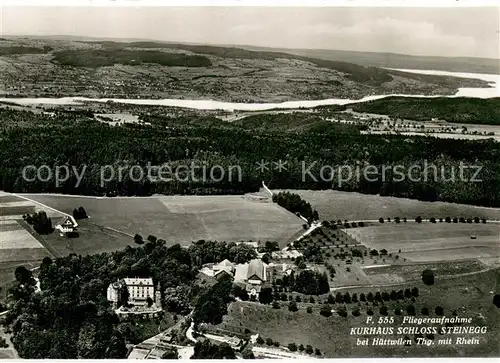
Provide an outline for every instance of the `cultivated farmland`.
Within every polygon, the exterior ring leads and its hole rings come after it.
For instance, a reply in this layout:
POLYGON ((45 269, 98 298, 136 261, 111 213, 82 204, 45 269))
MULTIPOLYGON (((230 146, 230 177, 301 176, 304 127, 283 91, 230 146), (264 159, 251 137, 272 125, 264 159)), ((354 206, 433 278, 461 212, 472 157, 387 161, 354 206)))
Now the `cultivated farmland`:
POLYGON ((0 297, 0 301, 4 300, 6 292, 5 285, 14 280, 14 271, 17 266, 22 265, 30 269, 39 265, 40 260, 51 255, 38 240, 29 233, 30 229, 23 228, 22 215, 26 213, 33 213, 37 210, 35 204, 31 202, 10 194, 0 192, 0 286, 1 290, 0 297))
POLYGON ((108 198, 80 197, 57 195, 24 195, 27 197, 63 212, 71 214, 74 208, 83 206, 90 217, 88 221, 101 227, 108 227, 133 236, 136 232, 144 236, 153 235, 166 240, 168 244, 178 243, 187 245, 196 240, 241 241, 260 241, 275 240, 284 245, 302 229, 303 220, 270 202, 254 200, 244 196, 168 196, 108 198))
POLYGON ((461 223, 429 223, 419 224, 411 221, 407 223, 387 223, 361 228, 349 229, 345 231, 371 249, 385 249, 390 252, 397 253, 408 260, 422 262, 426 261, 455 260, 500 256, 500 225, 496 223, 477 224, 461 223), (475 235, 475 239, 470 238, 475 235))
POLYGON ((304 190, 287 190, 290 192, 298 194, 315 208, 318 212, 321 219, 326 220, 335 220, 339 219, 356 220, 377 220, 381 217, 386 218, 388 217, 393 218, 397 216, 401 218, 405 217, 412 219, 418 216, 425 218, 436 217, 434 218, 457 217, 475 217, 491 219, 500 219, 500 209, 476 207, 474 206, 440 202, 426 202, 410 199, 390 197, 382 197, 378 195, 367 195, 358 193, 329 190, 318 191, 304 190))
POLYGON ((12 216, 15 215, 19 216, 28 213, 33 213, 35 210, 33 203, 22 199, 12 195, 0 195, 0 217, 7 217, 3 219, 8 219, 8 216, 12 216))
POLYGON ((0 221, 0 262, 23 261, 30 261, 39 260, 48 255, 47 251, 45 249, 34 237, 15 221, 0 221))
POLYGON ((47 256, 50 256, 50 254, 39 241, 35 238, 15 220, 0 220, 0 287, 2 291, 0 294, 0 302, 5 298, 6 289, 4 289, 5 285, 14 280, 14 271, 17 266, 22 265, 28 268, 33 268, 39 265, 40 260, 47 256))

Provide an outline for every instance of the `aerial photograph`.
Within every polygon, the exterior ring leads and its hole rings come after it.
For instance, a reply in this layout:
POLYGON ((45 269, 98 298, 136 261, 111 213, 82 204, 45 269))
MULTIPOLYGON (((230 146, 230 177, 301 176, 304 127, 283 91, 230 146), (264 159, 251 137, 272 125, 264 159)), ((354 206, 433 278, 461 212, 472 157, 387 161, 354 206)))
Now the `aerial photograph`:
POLYGON ((329 6, 86 6, 56 6, 0 5, 0 359, 247 359, 444 358, 500 358, 500 6, 395 7, 329 6))

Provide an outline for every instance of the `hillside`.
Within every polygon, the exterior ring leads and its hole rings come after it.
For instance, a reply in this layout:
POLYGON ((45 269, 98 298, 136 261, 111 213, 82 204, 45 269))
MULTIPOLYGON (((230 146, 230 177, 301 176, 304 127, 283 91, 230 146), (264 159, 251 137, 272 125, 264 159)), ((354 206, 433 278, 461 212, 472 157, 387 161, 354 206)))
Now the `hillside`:
POLYGON ((407 69, 438 70, 454 72, 463 72, 493 74, 498 74, 500 70, 500 60, 488 58, 460 57, 415 56, 402 54, 370 52, 321 49, 278 49, 247 46, 242 47, 251 50, 268 51, 270 50, 289 53, 301 56, 341 62, 351 62, 359 65, 386 68, 402 68, 407 69))
POLYGON ((0 96, 25 97, 55 97, 74 96, 128 98, 168 98, 213 99, 236 102, 279 102, 293 100, 339 98, 358 99, 368 95, 397 93, 410 94, 446 95, 454 94, 459 87, 488 87, 484 81, 440 76, 423 76, 356 64, 349 62, 271 51, 255 51, 232 47, 178 44, 142 41, 128 42, 63 40, 51 38, 1 38, 0 43, 0 96))

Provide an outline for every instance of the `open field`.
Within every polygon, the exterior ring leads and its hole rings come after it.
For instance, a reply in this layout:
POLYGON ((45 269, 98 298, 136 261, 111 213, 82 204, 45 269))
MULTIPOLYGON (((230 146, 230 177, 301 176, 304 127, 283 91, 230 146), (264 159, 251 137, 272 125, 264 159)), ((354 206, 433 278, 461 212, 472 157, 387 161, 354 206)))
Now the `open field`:
POLYGON ((2 241, 0 245, 0 263, 6 262, 25 261, 35 261, 43 259, 43 257, 48 256, 48 253, 44 247, 26 230, 18 223, 13 220, 9 221, 0 221, 0 240, 2 241))
POLYGON ((104 228, 94 224, 87 220, 83 221, 79 221, 79 225, 78 229, 79 237, 75 238, 61 237, 57 231, 47 235, 36 234, 24 221, 19 222, 31 232, 50 253, 56 257, 61 257, 73 253, 81 255, 94 254, 106 252, 113 252, 134 244, 132 237, 115 231, 104 228))
POLYGON ((4 204, 7 204, 15 202, 23 202, 23 199, 11 194, 0 192, 0 208, 3 207, 4 204))
POLYGON ((365 220, 400 216, 400 218, 406 217, 412 219, 420 215, 422 218, 433 217, 437 218, 449 216, 452 217, 475 217, 491 219, 500 219, 500 209, 496 208, 487 208, 443 202, 426 202, 410 199, 390 197, 382 197, 378 195, 369 195, 357 193, 328 190, 319 191, 303 190, 287 190, 290 192, 298 194, 315 208, 318 212, 321 219, 326 220, 365 220))
POLYGON ((18 215, 22 215, 27 213, 31 213, 35 212, 33 203, 22 199, 12 195, 0 195, 0 216, 18 215))
MULTIPOLYGON (((419 295, 413 303, 409 299, 385 302, 389 309, 389 316, 395 316, 395 324, 389 324, 396 329, 401 323, 403 316, 394 315, 394 308, 399 307, 405 310, 407 305, 413 304, 417 312, 417 317, 421 317, 420 310, 427 306, 431 312, 430 316, 435 318, 434 309, 437 305, 443 307, 445 316, 452 317, 452 311, 457 311, 459 317, 472 318, 471 326, 487 326, 487 333, 483 335, 458 335, 468 337, 479 337, 480 343, 476 345, 444 345, 422 346, 417 346, 413 340, 413 346, 376 346, 356 346, 356 336, 350 335, 350 328, 366 326, 366 310, 370 302, 346 304, 349 315, 346 319, 335 314, 327 318, 319 314, 320 305, 316 305, 309 315, 303 308, 295 313, 289 312, 286 307, 275 309, 261 304, 238 302, 230 304, 229 313, 219 327, 229 331, 247 328, 262 335, 264 339, 271 338, 280 342, 282 346, 292 342, 299 344, 309 344, 325 353, 325 357, 394 357, 398 356, 423 357, 498 356, 500 347, 497 338, 500 331, 500 310, 493 305, 491 291, 497 291, 500 287, 500 278, 499 269, 473 275, 443 280, 436 279, 435 285, 427 286, 420 282, 395 286, 396 290, 403 288, 416 286, 419 290, 419 295), (360 308, 361 316, 355 317, 349 313, 356 305, 360 308)), ((350 293, 375 292, 379 289, 374 288, 352 289, 350 293)), ((435 340, 451 337, 454 341, 457 335, 436 335, 435 340)), ((373 307, 375 320, 379 317, 379 307, 373 307)), ((399 335, 379 336, 375 335, 371 337, 392 338, 397 339, 399 335)), ((410 323, 404 326, 415 326, 410 323)), ((337 305, 331 305, 335 310, 337 305)))
MULTIPOLYGON (((66 213, 71 213, 75 207, 83 206, 90 217, 89 221, 101 227, 109 227, 133 236, 136 232, 144 236, 153 235, 166 240, 168 244, 180 243, 185 245, 200 239, 224 241, 259 241, 275 240, 284 246, 294 234, 301 231, 303 221, 292 214, 272 203, 252 200, 243 196, 159 196, 140 198, 130 197, 118 198, 101 198, 54 195, 24 195, 27 197, 66 213)), ((85 232, 80 228, 82 237, 85 232)))
MULTIPOLYGON (((432 270, 437 279, 444 278, 450 278, 483 272, 493 268, 499 268, 499 258, 494 258, 495 261, 491 260, 484 261, 483 259, 477 260, 453 260, 441 261, 434 263, 431 259, 427 259, 425 263, 415 262, 409 262, 386 266, 373 266, 362 270, 362 277, 355 283, 342 285, 345 287, 355 285, 364 286, 372 286, 377 285, 389 287, 400 283, 414 281, 420 281, 423 270, 428 269, 432 270)), ((335 289, 343 286, 337 283, 336 278, 331 286, 335 289)), ((360 266, 356 266, 351 270, 355 271, 355 268, 360 266)), ((475 256, 477 259, 477 252, 475 256)))
POLYGON ((50 254, 40 242, 30 233, 31 228, 25 228, 22 219, 22 214, 29 213, 34 213, 37 209, 35 204, 17 196, 2 192, 0 192, 0 277, 1 285, 9 281, 13 280, 13 272, 16 267, 23 264, 30 268, 38 265, 39 261, 50 254))
POLYGON ((403 281, 420 280, 423 269, 432 269, 435 276, 447 276, 459 274, 476 272, 487 269, 487 266, 479 261, 452 261, 448 262, 434 263, 396 265, 375 267, 366 269, 363 271, 369 276, 388 276, 388 279, 395 279, 389 282, 399 281, 398 278, 403 281))
POLYGON ((22 225, 15 220, 0 220, 0 302, 5 300, 6 296, 6 286, 14 280, 14 271, 18 266, 23 265, 27 268, 31 269, 39 265, 40 261, 45 257, 50 255, 49 251, 34 237, 22 225))
MULTIPOLYGON (((362 265, 357 264, 346 267, 340 264, 342 266, 336 267, 336 275, 330 282, 330 288, 336 288, 346 286, 365 285, 363 286, 378 285, 385 285, 405 282, 405 278, 396 274, 380 273, 375 273, 369 274, 372 268, 364 269, 362 265)), ((380 266, 383 266, 382 262, 380 266)), ((376 271, 378 268, 374 268, 376 271)))
POLYGON ((480 258, 489 258, 500 255, 498 247, 476 247, 468 246, 470 247, 455 248, 451 248, 439 250, 426 250, 402 253, 401 255, 408 259, 408 260, 420 262, 455 260, 473 259, 480 258))
POLYGON ((451 223, 432 223, 418 224, 414 222, 406 223, 386 223, 374 226, 345 230, 352 236, 370 248, 379 249, 385 249, 390 252, 399 253, 403 257, 413 261, 431 261, 467 259, 500 256, 500 226, 496 223, 477 224, 451 223), (471 235, 475 235, 477 239, 470 239, 471 235))

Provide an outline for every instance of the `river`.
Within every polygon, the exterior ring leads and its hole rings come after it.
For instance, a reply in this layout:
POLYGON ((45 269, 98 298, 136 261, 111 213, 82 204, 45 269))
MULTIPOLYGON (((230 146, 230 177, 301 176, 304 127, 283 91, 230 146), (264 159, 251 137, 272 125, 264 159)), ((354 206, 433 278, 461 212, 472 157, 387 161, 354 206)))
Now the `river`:
POLYGON ((231 111, 235 110, 244 111, 260 111, 280 108, 285 109, 310 108, 327 105, 343 105, 356 102, 364 102, 393 96, 408 97, 434 98, 439 97, 447 97, 451 98, 458 97, 489 98, 500 97, 500 75, 489 74, 467 73, 427 70, 397 69, 397 70, 410 73, 447 76, 453 76, 463 78, 470 78, 483 80, 489 82, 492 88, 459 88, 456 94, 451 96, 432 96, 399 94, 367 96, 357 100, 351 99, 339 99, 337 98, 320 100, 291 101, 280 103, 234 103, 211 100, 156 99, 121 99, 105 98, 97 99, 81 97, 47 98, 0 98, 0 102, 10 102, 22 105, 71 105, 82 104, 82 102, 100 102, 102 103, 110 101, 127 104, 165 106, 206 110, 224 110, 231 111))

